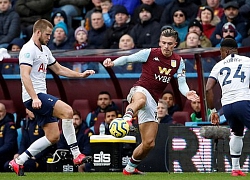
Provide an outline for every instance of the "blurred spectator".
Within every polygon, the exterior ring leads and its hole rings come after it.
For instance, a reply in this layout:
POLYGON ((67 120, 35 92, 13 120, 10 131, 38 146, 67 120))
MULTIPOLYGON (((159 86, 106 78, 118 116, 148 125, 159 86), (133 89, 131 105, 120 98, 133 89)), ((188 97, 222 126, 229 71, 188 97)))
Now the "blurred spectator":
MULTIPOLYGON (((22 120, 21 133, 21 138, 20 147, 17 154, 14 155, 14 158, 16 158, 21 154, 35 141, 40 138, 44 136, 44 132, 42 128, 38 125, 34 115, 32 112, 27 109, 26 110, 27 117, 26 118, 22 120)), ((52 156, 52 155, 56 149, 55 145, 52 146, 47 148, 35 156, 27 160, 24 165, 24 168, 26 172, 45 172, 47 169, 47 164, 46 162, 48 157, 52 156)))
POLYGON ((172 115, 171 117, 168 113, 168 106, 166 101, 162 99, 159 99, 157 107, 157 115, 158 121, 159 123, 163 123, 172 124, 173 122, 173 120, 172 115))
POLYGON ((105 111, 105 118, 103 123, 105 127, 105 135, 111 135, 109 130, 109 126, 112 121, 116 118, 118 117, 118 113, 116 109, 112 107, 108 107, 105 111))
POLYGON ((16 13, 12 7, 11 2, 10 0, 0 0, 0 20, 1 24, 0 33, 0 48, 7 48, 9 44, 14 38, 19 37, 20 33, 20 19, 18 13, 16 13))
POLYGON ((83 9, 85 6, 89 4, 89 0, 53 0, 55 1, 54 6, 55 7, 54 11, 57 11, 58 9, 58 8, 62 10, 66 13, 67 17, 67 24, 69 28, 72 28, 72 19, 73 17, 82 15, 83 9))
POLYGON ((184 11, 180 9, 176 9, 173 14, 172 16, 173 18, 173 23, 170 25, 172 26, 174 30, 178 32, 178 36, 180 40, 180 43, 184 41, 188 31, 188 27, 189 23, 186 19, 186 15, 185 11, 184 11))
MULTIPOLYGON (((158 22, 160 22, 161 18, 164 8, 164 6, 159 5, 155 3, 155 0, 141 0, 142 2, 142 4, 146 4, 150 6, 151 8, 151 13, 152 19, 153 19, 158 22)), ((133 25, 134 24, 139 23, 137 22, 141 20, 140 19, 139 15, 141 11, 141 9, 139 5, 134 11, 132 18, 133 25)))
MULTIPOLYGON (((3 63, 2 68, 2 74, 19 74, 19 65, 14 63, 3 63)), ((9 45, 8 44, 7 50, 10 51, 15 52, 19 52, 24 44, 26 42, 22 39, 20 38, 17 38, 13 39, 9 45)))
POLYGON ((10 43, 7 48, 9 51, 16 52, 20 51, 22 47, 25 43, 24 39, 20 38, 16 38, 14 39, 10 42, 10 43))
POLYGON ((104 21, 105 24, 107 28, 111 27, 115 20, 116 7, 114 6, 113 5, 112 1, 110 0, 101 0, 101 8, 104 21))
POLYGON ((75 31, 74 36, 75 34, 75 40, 76 40, 74 45, 74 49, 78 50, 83 49, 85 49, 88 44, 87 42, 88 36, 88 31, 83 27, 82 26, 78 27, 75 31))
POLYGON ((224 5, 228 3, 228 2, 232 2, 233 1, 238 3, 239 7, 239 13, 243 16, 248 19, 249 18, 250 8, 250 1, 248 0, 222 0, 222 1, 224 5))
POLYGON ((195 18, 198 12, 199 8, 199 6, 192 2, 194 1, 190 0, 172 0, 172 2, 167 5, 164 10, 162 14, 160 23, 163 27, 163 25, 172 24, 173 22, 172 15, 174 10, 178 9, 182 9, 186 11, 186 20, 189 21, 195 18))
POLYGON ((112 107, 118 111, 118 107, 116 106, 114 102, 112 102, 110 93, 106 91, 102 91, 98 94, 97 101, 97 108, 93 111, 88 114, 86 120, 87 125, 95 134, 93 126, 97 120, 97 117, 99 113, 103 113, 105 112, 107 108, 112 107))
POLYGON ((119 43, 119 49, 124 50, 129 50, 134 48, 135 46, 133 39, 130 35, 126 34, 125 34, 120 38, 119 43))
MULTIPOLYGON (((86 124, 85 123, 82 119, 80 112, 76 110, 73 110, 73 123, 75 130, 77 142, 79 149, 81 153, 87 155, 91 155, 90 139, 89 138, 86 132, 87 128, 86 124)), ((57 148, 60 149, 66 149, 70 150, 70 149, 63 134, 61 132, 60 139, 57 144, 57 148)), ((91 167, 91 164, 89 163, 85 163, 83 164, 78 166, 78 172, 86 172, 90 171, 91 167)), ((73 156, 72 157, 73 159, 73 156)))
POLYGON ((175 101, 173 92, 171 91, 166 90, 166 91, 163 92, 162 99, 166 101, 167 103, 168 109, 168 113, 171 117, 172 116, 174 112, 179 111, 181 110, 178 104, 175 104, 175 101))
POLYGON ((16 153, 18 149, 17 142, 17 132, 15 126, 14 119, 14 115, 10 113, 6 112, 6 108, 4 104, 2 103, 0 103, 0 172, 3 172, 8 169, 8 161, 10 161, 13 157, 15 153, 16 153))
MULTIPOLYGON (((88 44, 88 39, 87 41, 88 36, 88 32, 82 25, 75 30, 75 37, 76 41, 74 45, 74 49, 79 50, 84 49, 86 48, 88 44)), ((73 70, 77 71, 78 72, 82 72, 88 69, 96 70, 95 71, 97 74, 99 71, 99 66, 98 62, 83 62, 85 63, 78 62, 74 62, 73 65, 73 70)))
POLYGON ((208 38, 210 38, 212 34, 215 29, 216 25, 220 22, 220 18, 218 16, 214 16, 214 12, 213 12, 212 8, 211 8, 208 6, 202 6, 204 7, 200 7, 200 13, 198 19, 201 23, 203 28, 204 35, 208 38))
POLYGON ((236 28, 238 32, 242 37, 243 38, 247 37, 247 31, 248 23, 246 19, 241 15, 239 13, 239 6, 237 2, 233 1, 231 2, 229 2, 224 5, 224 15, 221 19, 221 22, 218 24, 217 25, 210 39, 212 43, 213 46, 215 46, 220 43, 222 35, 222 29, 224 24, 228 22, 231 22, 236 28))
POLYGON ((242 38, 241 34, 237 32, 237 30, 233 24, 229 22, 228 22, 224 24, 222 28, 222 35, 220 43, 218 43, 215 47, 220 47, 220 44, 225 38, 229 36, 230 37, 236 40, 238 47, 241 47, 242 38))
POLYGON ((108 49, 118 49, 119 47, 119 41, 121 37, 129 32, 133 26, 130 22, 130 17, 125 7, 121 5, 117 5, 116 7, 115 20, 113 25, 109 28, 107 30, 104 39, 105 37, 103 44, 103 48, 108 49))
MULTIPOLYGON (((136 62, 136 63, 129 62, 121 66, 117 66, 113 67, 113 71, 116 73, 141 73, 142 69, 142 63, 140 63, 136 62)), ((134 48, 135 47, 133 39, 130 35, 126 34, 120 38, 119 45, 119 49, 125 50, 129 50, 134 48)))
MULTIPOLYGON (((196 32, 200 37, 200 43, 201 47, 212 47, 211 41, 205 36, 203 32, 203 28, 201 24, 201 22, 195 19, 189 23, 188 32, 188 33, 191 32, 196 32)), ((185 41, 179 44, 178 48, 187 48, 186 43, 185 41)))
POLYGON ((85 22, 84 26, 87 31, 88 31, 92 28, 91 21, 91 14, 94 12, 99 10, 100 12, 101 10, 101 0, 92 0, 92 2, 94 5, 94 6, 91 10, 87 11, 86 15, 85 16, 85 22))
POLYGON ((129 15, 133 15, 135 8, 139 6, 141 3, 141 1, 139 0, 129 0, 131 1, 125 0, 112 0, 113 5, 123 5, 127 10, 129 14, 129 15))
POLYGON ((51 15, 54 5, 54 1, 50 0, 17 0, 17 1, 15 4, 15 11, 19 14, 21 21, 21 30, 25 37, 26 42, 31 38, 33 31, 33 25, 37 20, 42 19, 50 20, 51 19, 51 15))
POLYGON ((199 36, 200 35, 195 32, 189 32, 186 37, 186 42, 185 40, 186 44, 186 48, 199 48, 201 47, 200 43, 201 44, 199 36))
POLYGON ((65 49, 63 50, 73 49, 73 45, 70 41, 69 43, 68 35, 68 31, 67 26, 63 21, 60 21, 53 29, 52 37, 53 35, 52 41, 49 42, 48 47, 52 50, 59 50, 65 49))
POLYGON ((105 26, 102 14, 100 11, 94 11, 91 15, 91 28, 88 33, 88 49, 99 49, 103 48, 103 46, 106 30, 106 26, 105 26))
POLYGON ((68 33, 68 37, 70 42, 74 42, 75 41, 74 34, 74 29, 68 25, 68 20, 66 19, 68 19, 65 12, 63 10, 59 9, 55 11, 54 10, 52 17, 51 16, 51 21, 54 27, 56 25, 61 21, 63 21, 67 26, 68 33))
MULTIPOLYGON (((190 115, 191 121, 196 122, 202 122, 201 109, 201 105, 200 100, 196 100, 198 101, 191 101, 191 106, 193 110, 193 113, 190 115)), ((210 115, 211 114, 210 109, 207 110, 207 115, 210 115)))
POLYGON ((159 45, 160 30, 161 28, 160 24, 152 18, 152 8, 151 6, 146 4, 142 4, 139 8, 140 9, 139 14, 140 21, 133 27, 129 33, 133 38, 135 43, 135 46, 138 48, 149 48, 158 47, 159 45))
MULTIPOLYGON (((205 6, 207 6, 211 8, 213 12, 213 15, 219 17, 220 20, 221 18, 222 17, 224 13, 224 9, 221 3, 221 0, 206 0, 205 6)), ((199 15, 203 9, 204 6, 201 6, 199 10, 197 18, 198 16, 199 18, 199 15)))

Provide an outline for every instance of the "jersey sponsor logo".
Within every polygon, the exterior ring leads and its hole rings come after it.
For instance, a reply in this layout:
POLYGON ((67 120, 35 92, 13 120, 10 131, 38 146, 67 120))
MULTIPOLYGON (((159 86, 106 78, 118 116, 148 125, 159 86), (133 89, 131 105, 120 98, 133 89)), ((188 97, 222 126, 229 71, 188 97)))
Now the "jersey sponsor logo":
POLYGON ((172 69, 163 68, 159 66, 158 69, 159 69, 159 73, 162 74, 169 75, 172 69))
POLYGON ((43 62, 39 67, 38 70, 38 72, 41 72, 46 73, 46 68, 43 62))
POLYGON ((176 67, 177 65, 176 60, 171 60, 171 67, 176 67))
POLYGON ((169 83, 171 79, 171 77, 169 76, 164 76, 155 74, 155 79, 164 83, 169 83))

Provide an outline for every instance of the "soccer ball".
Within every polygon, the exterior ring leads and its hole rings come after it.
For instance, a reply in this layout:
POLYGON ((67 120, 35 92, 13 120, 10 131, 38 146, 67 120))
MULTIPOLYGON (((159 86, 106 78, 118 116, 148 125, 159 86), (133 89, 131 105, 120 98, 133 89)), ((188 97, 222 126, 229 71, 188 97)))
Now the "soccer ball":
POLYGON ((129 131, 129 125, 127 121, 121 118, 117 118, 113 120, 112 121, 109 126, 109 130, 111 135, 117 138, 121 138, 127 135, 129 131))

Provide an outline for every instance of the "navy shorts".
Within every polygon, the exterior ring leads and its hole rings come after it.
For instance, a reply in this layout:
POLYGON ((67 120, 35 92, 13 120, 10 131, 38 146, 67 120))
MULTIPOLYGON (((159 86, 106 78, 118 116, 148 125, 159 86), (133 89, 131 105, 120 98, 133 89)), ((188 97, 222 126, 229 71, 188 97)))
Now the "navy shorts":
POLYGON ((34 113, 34 114, 39 126, 43 127, 44 125, 48 123, 56 122, 59 120, 55 117, 53 117, 53 109, 55 104, 59 99, 51 95, 42 93, 38 93, 38 98, 41 100, 42 104, 42 105, 40 109, 33 109, 32 106, 32 99, 29 100, 24 102, 25 107, 34 113))
POLYGON ((225 105, 223 107, 223 112, 228 122, 230 127, 235 134, 235 135, 242 136, 243 136, 244 127, 246 126, 249 130, 250 128, 250 102, 249 100, 245 100, 243 101, 239 101, 231 104, 225 105))

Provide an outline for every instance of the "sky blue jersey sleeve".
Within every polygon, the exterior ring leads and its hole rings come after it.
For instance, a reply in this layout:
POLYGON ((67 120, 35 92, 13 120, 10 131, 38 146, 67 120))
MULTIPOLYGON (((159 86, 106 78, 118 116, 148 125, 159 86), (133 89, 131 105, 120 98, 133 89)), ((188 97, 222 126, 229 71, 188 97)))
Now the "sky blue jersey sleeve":
POLYGON ((180 64, 178 69, 177 72, 177 77, 179 90, 185 97, 186 95, 189 90, 189 88, 186 82, 185 67, 185 63, 183 59, 181 58, 180 64))
POLYGON ((120 66, 125 64, 129 62, 146 62, 149 56, 151 49, 149 48, 150 49, 145 49, 141 50, 136 53, 126 56, 122 56, 118 58, 113 61, 115 67, 116 66, 120 66))

